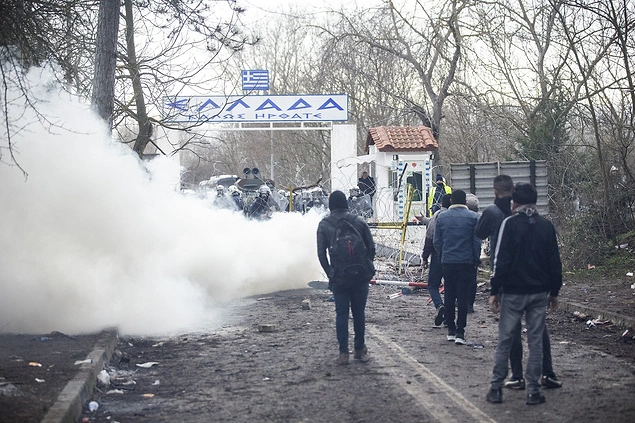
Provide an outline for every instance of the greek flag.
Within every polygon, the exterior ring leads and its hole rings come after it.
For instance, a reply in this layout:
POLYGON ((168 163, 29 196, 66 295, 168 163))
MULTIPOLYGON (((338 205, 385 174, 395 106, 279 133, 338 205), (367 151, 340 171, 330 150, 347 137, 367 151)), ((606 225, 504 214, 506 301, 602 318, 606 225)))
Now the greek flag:
POLYGON ((269 90, 269 79, 268 70, 242 70, 242 89, 246 91, 259 90, 269 90))

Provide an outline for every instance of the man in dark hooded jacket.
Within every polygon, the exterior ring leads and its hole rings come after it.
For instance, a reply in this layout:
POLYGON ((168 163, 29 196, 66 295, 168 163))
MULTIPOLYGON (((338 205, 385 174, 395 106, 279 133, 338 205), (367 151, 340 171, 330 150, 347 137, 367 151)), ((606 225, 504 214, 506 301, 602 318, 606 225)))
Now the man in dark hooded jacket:
POLYGON ((340 191, 334 191, 329 198, 329 206, 330 214, 319 223, 317 231, 317 250, 320 263, 329 279, 329 288, 333 293, 336 311, 336 333, 339 346, 338 364, 348 364, 349 360, 348 335, 349 308, 352 313, 354 332, 354 359, 363 359, 368 351, 365 345, 365 310, 369 288, 369 282, 375 272, 373 262, 375 255, 375 246, 370 229, 363 218, 349 213, 346 195, 340 191), (346 219, 357 231, 365 246, 366 254, 365 260, 362 259, 364 270, 359 278, 354 278, 344 275, 344 269, 331 256, 331 250, 338 224, 341 219, 346 219))
POLYGON ((504 220, 500 228, 494 258, 494 267, 491 279, 490 307, 493 312, 500 312, 498 338, 490 389, 486 397, 487 402, 498 403, 502 402, 502 387, 508 372, 508 361, 516 327, 524 313, 527 329, 529 356, 526 374, 528 394, 526 404, 533 405, 544 403, 546 398, 540 391, 543 351, 543 333, 545 325, 545 310, 548 305, 553 312, 557 309, 559 291, 562 285, 562 268, 555 229, 551 222, 538 214, 536 205, 537 195, 535 188, 531 184, 518 183, 512 195, 512 215, 504 220))

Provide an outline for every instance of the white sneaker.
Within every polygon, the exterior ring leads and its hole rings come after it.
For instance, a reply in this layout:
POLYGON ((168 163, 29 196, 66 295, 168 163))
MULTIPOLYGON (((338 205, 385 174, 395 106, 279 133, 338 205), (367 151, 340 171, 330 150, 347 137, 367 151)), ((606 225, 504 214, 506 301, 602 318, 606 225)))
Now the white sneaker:
POLYGON ((447 336, 447 340, 450 341, 455 341, 456 337, 454 334, 448 334, 447 336))
POLYGON ((464 345, 466 342, 463 335, 457 335, 455 338, 455 344, 460 345, 464 345))

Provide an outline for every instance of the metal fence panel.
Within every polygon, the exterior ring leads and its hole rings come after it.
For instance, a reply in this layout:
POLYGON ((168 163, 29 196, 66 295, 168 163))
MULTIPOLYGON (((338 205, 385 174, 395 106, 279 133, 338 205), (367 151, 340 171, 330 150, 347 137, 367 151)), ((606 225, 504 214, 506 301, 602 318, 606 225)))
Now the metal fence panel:
POLYGON ((514 183, 522 182, 533 183, 536 188, 538 195, 537 205, 540 213, 544 215, 548 215, 549 196, 548 198, 547 166, 546 161, 516 161, 510 162, 467 163, 459 164, 451 164, 450 186, 454 189, 459 189, 475 194, 479 200, 479 211, 494 203, 495 198, 493 188, 493 180, 497 175, 506 174, 513 178, 514 183))

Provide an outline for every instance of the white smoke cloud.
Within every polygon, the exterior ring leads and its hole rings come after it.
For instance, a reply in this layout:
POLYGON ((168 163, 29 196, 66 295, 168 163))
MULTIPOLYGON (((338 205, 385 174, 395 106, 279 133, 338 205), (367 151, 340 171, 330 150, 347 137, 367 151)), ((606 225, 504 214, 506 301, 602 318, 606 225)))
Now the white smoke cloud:
POLYGON ((222 302, 246 296, 303 287, 311 280, 323 278, 316 254, 315 233, 320 215, 280 214, 265 222, 248 221, 239 213, 211 209, 202 201, 170 190, 162 175, 176 164, 169 158, 157 158, 145 169, 129 148, 111 140, 103 122, 90 112, 88 105, 59 90, 44 70, 32 69, 27 78, 38 83, 29 94, 37 100, 36 108, 54 127, 40 121, 32 108, 24 107, 24 99, 17 90, 9 91, 9 119, 13 127, 12 140, 17 161, 28 174, 27 180, 17 167, 9 165, 6 128, 2 128, 0 177, 0 332, 45 333, 54 330, 70 333, 92 332, 108 327, 118 327, 122 333, 156 335, 200 327, 213 316, 220 318, 222 302))

